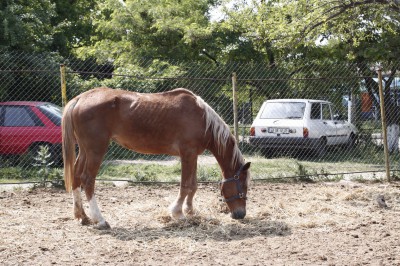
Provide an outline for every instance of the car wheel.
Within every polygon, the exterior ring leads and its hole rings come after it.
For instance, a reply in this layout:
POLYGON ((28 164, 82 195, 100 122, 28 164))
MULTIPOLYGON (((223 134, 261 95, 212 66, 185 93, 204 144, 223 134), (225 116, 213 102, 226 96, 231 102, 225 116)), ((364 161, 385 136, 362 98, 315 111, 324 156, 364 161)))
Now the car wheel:
POLYGON ((349 138, 346 145, 347 149, 351 149, 355 147, 356 145, 357 138, 356 135, 352 134, 349 137, 349 138))
POLYGON ((315 150, 316 155, 318 158, 322 158, 326 155, 327 149, 327 143, 325 138, 321 138, 317 144, 317 146, 315 150))
POLYGON ((273 158, 275 154, 275 151, 273 149, 267 148, 262 148, 261 151, 261 153, 264 157, 269 158, 273 158))
POLYGON ((293 152, 294 157, 300 159, 305 159, 310 158, 310 154, 312 158, 312 150, 306 149, 298 149, 293 152))

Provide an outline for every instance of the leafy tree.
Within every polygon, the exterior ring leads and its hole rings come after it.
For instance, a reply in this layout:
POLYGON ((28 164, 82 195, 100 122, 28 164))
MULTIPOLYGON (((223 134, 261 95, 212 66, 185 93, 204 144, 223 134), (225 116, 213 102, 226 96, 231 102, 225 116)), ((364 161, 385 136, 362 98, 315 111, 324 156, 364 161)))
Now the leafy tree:
MULTIPOLYGON (((312 47, 322 46, 340 61, 354 62, 357 67, 353 71, 364 77, 364 84, 372 99, 375 100, 374 95, 378 94, 378 85, 375 79, 376 75, 377 63, 384 68, 385 76, 385 102, 387 106, 387 119, 389 124, 398 123, 398 114, 391 91, 391 86, 398 68, 396 64, 400 55, 399 45, 400 41, 400 30, 399 26, 400 20, 400 3, 397 1, 375 0, 336 1, 332 0, 316 1, 284 1, 275 1, 271 8, 269 19, 270 26, 269 28, 270 36, 276 41, 276 45, 281 47, 288 46, 301 50, 306 50, 312 47)), ((380 105, 375 101, 375 106, 380 105)))
POLYGON ((51 51, 56 51, 64 56, 68 56, 72 53, 74 49, 90 44, 90 37, 93 31, 92 18, 93 11, 95 12, 98 0, 71 0, 67 1, 63 0, 51 0, 55 7, 54 10, 56 15, 52 17, 50 22, 53 27, 53 40, 50 47, 51 51))
POLYGON ((0 4, 0 49, 2 53, 0 59, 0 98, 11 100, 40 100, 60 103, 59 76, 54 70, 58 70, 60 62, 65 60, 58 55, 68 57, 73 49, 88 43, 92 27, 90 16, 94 9, 97 0, 8 0, 2 0, 0 4), (33 69, 38 69, 44 72, 29 72, 33 69))
POLYGON ((228 1, 224 6, 225 18, 217 23, 216 27, 238 32, 240 41, 250 43, 254 50, 264 55, 263 59, 270 64, 274 64, 276 60, 284 61, 302 59, 320 59, 328 56, 335 60, 355 62, 359 59, 365 59, 374 62, 380 61, 385 62, 399 58, 399 51, 398 47, 399 39, 400 6, 398 1, 376 0, 346 0, 342 1, 330 0, 301 0, 297 1, 285 0, 255 1, 228 1))
POLYGON ((49 0, 3 0, 0 4, 0 49, 16 50, 21 51, 43 51, 47 49, 52 41, 52 26, 50 22, 52 17, 56 16, 55 9, 55 5, 49 0))
MULTIPOLYGON (((390 95, 389 88, 398 68, 391 66, 399 57, 400 30, 398 26, 400 21, 400 5, 398 1, 376 0, 300 0, 296 1, 286 0, 272 0, 270 1, 225 1, 225 18, 217 24, 224 28, 238 30, 242 39, 251 44, 254 50, 262 54, 265 61, 273 65, 277 62, 283 67, 289 70, 292 77, 301 75, 311 77, 317 77, 322 75, 324 71, 311 71, 307 74, 305 70, 310 69, 304 66, 320 65, 320 69, 324 69, 321 64, 328 66, 334 63, 348 63, 348 74, 356 74, 365 77, 364 83, 372 95, 377 92, 377 86, 376 80, 372 78, 376 73, 373 67, 379 61, 385 68, 387 76, 386 83, 386 95, 390 95)), ((340 84, 333 83, 331 87, 336 89, 340 84)), ((356 84, 348 84, 350 88, 356 84)))
POLYGON ((69 55, 72 49, 87 44, 92 29, 91 14, 94 10, 96 5, 97 0, 73 0, 69 1, 61 0, 3 0, 0 4, 0 50, 35 52, 58 52, 64 56, 69 55))
POLYGON ((186 1, 152 0, 147 1, 133 0, 120 1, 116 0, 106 0, 99 4, 93 19, 95 31, 91 39, 94 45, 78 49, 78 54, 83 57, 94 57, 103 61, 115 59, 114 64, 127 66, 131 64, 140 64, 144 58, 157 58, 163 60, 192 60, 199 59, 199 54, 207 42, 211 32, 207 27, 209 22, 207 14, 210 5, 214 1, 206 0, 190 0, 186 1))

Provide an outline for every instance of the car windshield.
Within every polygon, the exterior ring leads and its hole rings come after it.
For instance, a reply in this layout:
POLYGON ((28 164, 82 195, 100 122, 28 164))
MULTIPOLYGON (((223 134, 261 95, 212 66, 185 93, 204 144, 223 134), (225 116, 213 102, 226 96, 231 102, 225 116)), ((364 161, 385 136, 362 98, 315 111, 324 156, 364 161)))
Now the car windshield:
POLYGON ((60 107, 56 105, 48 103, 46 103, 39 106, 38 107, 49 119, 50 120, 56 125, 59 126, 61 126, 62 111, 60 107))
POLYGON ((306 104, 303 102, 268 102, 265 106, 265 107, 261 115, 262 120, 263 119, 302 119, 304 114, 306 104))

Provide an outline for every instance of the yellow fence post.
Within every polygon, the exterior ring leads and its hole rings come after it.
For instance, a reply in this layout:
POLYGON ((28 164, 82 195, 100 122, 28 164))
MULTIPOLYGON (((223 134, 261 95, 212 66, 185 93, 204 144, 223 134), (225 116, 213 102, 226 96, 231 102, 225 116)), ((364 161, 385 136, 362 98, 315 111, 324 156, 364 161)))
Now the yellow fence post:
POLYGON ((232 75, 232 81, 233 99, 233 107, 234 125, 234 135, 236 139, 237 143, 239 143, 238 126, 238 119, 237 100, 237 76, 235 72, 233 72, 232 75))
POLYGON ((62 107, 64 107, 65 106, 67 102, 66 89, 66 76, 65 65, 63 64, 60 65, 61 83, 61 89, 62 103, 62 107))
POLYGON ((387 135, 386 118, 386 114, 385 107, 383 90, 382 75, 382 69, 380 68, 377 70, 378 76, 379 93, 380 103, 381 116, 382 128, 382 139, 384 147, 385 160, 386 174, 387 181, 390 182, 390 172, 389 157, 388 150, 387 135))

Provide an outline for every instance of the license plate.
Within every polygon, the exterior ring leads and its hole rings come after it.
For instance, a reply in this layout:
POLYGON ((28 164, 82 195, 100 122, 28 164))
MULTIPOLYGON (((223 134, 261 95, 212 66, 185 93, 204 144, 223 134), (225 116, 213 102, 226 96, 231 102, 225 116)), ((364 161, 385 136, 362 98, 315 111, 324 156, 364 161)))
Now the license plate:
POLYGON ((268 133, 279 134, 289 134, 290 132, 289 128, 283 128, 269 127, 268 129, 268 133))

